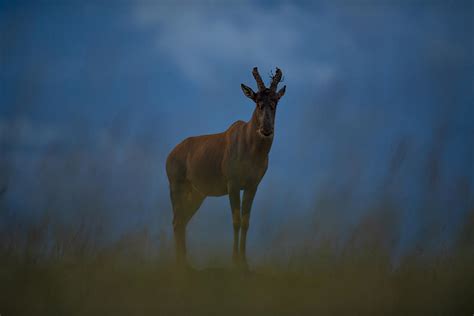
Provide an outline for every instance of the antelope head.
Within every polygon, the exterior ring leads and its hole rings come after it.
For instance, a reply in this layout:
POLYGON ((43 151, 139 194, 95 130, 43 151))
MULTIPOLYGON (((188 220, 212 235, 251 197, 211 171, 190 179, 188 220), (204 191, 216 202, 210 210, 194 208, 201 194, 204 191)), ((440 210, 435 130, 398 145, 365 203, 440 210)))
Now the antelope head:
POLYGON ((273 138, 274 124, 277 105, 280 99, 285 93, 286 85, 282 87, 278 92, 277 87, 282 78, 282 73, 280 69, 276 68, 275 75, 272 75, 270 88, 266 88, 264 83, 258 71, 257 67, 254 67, 252 73, 257 83, 258 88, 258 92, 254 92, 251 88, 243 84, 240 84, 244 94, 253 101, 256 103, 255 111, 256 125, 258 135, 264 138, 273 138))

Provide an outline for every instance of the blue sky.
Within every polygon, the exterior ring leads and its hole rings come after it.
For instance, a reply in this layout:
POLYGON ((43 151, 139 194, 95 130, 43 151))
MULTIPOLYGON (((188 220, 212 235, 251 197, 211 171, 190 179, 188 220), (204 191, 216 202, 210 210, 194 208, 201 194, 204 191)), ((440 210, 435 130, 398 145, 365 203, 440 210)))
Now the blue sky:
MULTIPOLYGON (((46 211, 66 222, 89 216, 101 221, 114 236, 144 225, 170 232, 171 212, 163 163, 173 146, 187 136, 224 131, 234 120, 250 118, 253 106, 240 90, 240 82, 255 87, 251 67, 258 66, 264 79, 277 66, 283 70, 287 92, 278 109, 275 138, 268 171, 257 193, 252 219, 254 249, 270 245, 278 235, 302 232, 300 238, 328 235, 342 241, 380 202, 389 200, 401 222, 396 228, 396 251, 403 251, 426 239, 425 227, 443 226, 435 242, 451 240, 462 225, 466 213, 473 208, 474 176, 473 38, 472 1, 397 3, 392 1, 330 2, 173 2, 125 1, 113 6, 88 2, 53 3, 11 2, 0 4, 1 57, 0 62, 0 184, 9 187, 4 199, 3 227, 12 221, 36 220, 46 211)), ((207 199, 190 228, 195 241, 213 247, 230 243, 230 213, 226 197, 207 199)))

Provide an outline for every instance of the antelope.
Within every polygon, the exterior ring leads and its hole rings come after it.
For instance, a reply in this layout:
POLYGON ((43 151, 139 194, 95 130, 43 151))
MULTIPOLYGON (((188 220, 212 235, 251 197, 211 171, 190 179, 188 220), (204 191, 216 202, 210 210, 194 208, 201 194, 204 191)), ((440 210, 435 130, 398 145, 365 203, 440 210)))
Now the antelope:
POLYGON ((176 260, 179 265, 188 267, 186 256, 186 227, 189 221, 200 207, 204 199, 209 196, 229 195, 233 226, 233 264, 248 269, 246 254, 246 241, 252 204, 259 184, 267 169, 269 152, 273 143, 275 117, 277 104, 285 93, 286 85, 277 92, 277 87, 282 78, 282 72, 277 67, 275 74, 271 78, 270 88, 266 88, 256 66, 252 72, 258 87, 258 92, 255 92, 249 87, 241 83, 241 88, 245 96, 252 100, 256 105, 250 120, 246 122, 240 120, 235 122, 225 131, 221 133, 191 137, 185 139, 172 150, 167 158, 166 166, 173 212, 173 226, 176 250, 176 260), (243 200, 241 205, 241 190, 243 190, 243 200))

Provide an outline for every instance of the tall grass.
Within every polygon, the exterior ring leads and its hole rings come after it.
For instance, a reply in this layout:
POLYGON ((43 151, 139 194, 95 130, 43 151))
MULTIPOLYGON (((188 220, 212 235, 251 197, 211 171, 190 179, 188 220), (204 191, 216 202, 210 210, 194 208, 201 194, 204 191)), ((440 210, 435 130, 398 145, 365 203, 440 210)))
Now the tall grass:
POLYGON ((1 237, 0 296, 0 314, 5 315, 185 315, 239 315, 243 313, 255 315, 348 315, 470 315, 474 309, 474 246, 472 231, 474 211, 455 246, 443 252, 425 253, 421 248, 409 253, 396 262, 392 259, 387 242, 375 228, 380 227, 381 219, 370 217, 361 223, 348 243, 341 250, 328 240, 311 247, 307 245, 298 252, 293 252, 285 263, 270 254, 252 264, 251 272, 241 271, 226 263, 200 270, 186 271, 176 270, 173 263, 172 242, 163 234, 154 235, 145 229, 127 234, 117 241, 109 244, 100 243, 100 229, 87 229, 85 224, 69 227, 57 226, 48 218, 26 227, 15 227, 1 237))

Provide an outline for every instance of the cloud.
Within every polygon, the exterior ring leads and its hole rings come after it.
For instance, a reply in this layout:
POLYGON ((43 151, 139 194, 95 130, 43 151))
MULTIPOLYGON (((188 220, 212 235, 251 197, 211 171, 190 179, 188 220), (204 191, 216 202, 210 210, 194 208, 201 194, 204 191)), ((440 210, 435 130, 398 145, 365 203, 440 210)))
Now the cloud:
POLYGON ((54 126, 44 124, 40 122, 35 122, 29 119, 19 117, 14 119, 8 120, 6 119, 0 120, 0 144, 7 145, 13 145, 21 147, 36 148, 41 148, 49 144, 64 140, 65 134, 61 130, 54 126))
POLYGON ((293 83, 301 83, 309 80, 317 84, 323 84, 335 78, 336 67, 327 61, 315 58, 308 53, 312 41, 311 34, 305 29, 305 25, 309 25, 314 17, 299 8, 288 5, 282 5, 275 8, 260 8, 250 5, 211 6, 189 4, 172 6, 141 4, 135 9, 134 18, 137 25, 156 33, 156 50, 170 59, 184 76, 193 81, 215 84, 222 78, 221 71, 230 68, 250 69, 254 66, 259 66, 261 72, 265 74, 276 66, 280 67, 293 83))

